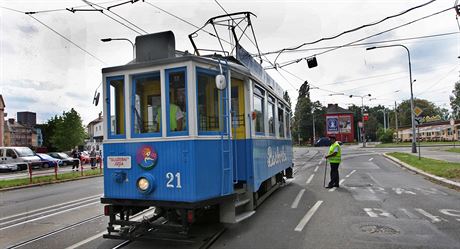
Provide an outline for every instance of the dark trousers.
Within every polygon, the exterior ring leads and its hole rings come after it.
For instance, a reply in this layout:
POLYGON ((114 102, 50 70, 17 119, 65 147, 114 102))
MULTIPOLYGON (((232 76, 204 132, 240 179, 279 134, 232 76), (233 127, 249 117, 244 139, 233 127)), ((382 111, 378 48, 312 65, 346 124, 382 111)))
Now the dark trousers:
POLYGON ((328 185, 334 187, 338 187, 339 185, 339 173, 338 169, 339 167, 339 163, 330 163, 331 169, 330 175, 330 179, 331 179, 328 185))

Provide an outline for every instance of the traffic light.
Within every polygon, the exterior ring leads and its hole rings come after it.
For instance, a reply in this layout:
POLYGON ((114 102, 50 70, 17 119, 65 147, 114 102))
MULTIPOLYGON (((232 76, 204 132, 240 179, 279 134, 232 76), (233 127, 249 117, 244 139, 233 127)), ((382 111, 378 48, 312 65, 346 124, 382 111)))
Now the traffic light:
POLYGON ((312 68, 317 66, 318 65, 317 62, 316 57, 310 57, 312 58, 307 58, 307 62, 308 68, 312 68))

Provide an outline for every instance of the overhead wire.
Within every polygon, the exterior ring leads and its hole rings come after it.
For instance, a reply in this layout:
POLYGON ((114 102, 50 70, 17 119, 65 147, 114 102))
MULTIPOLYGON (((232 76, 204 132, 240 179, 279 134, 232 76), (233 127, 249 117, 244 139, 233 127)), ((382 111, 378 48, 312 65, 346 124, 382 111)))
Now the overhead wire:
MULTIPOLYGON (((67 8, 54 9, 50 9, 34 11, 28 11, 28 12, 16 10, 9 8, 0 6, 0 8, 3 8, 18 12, 22 13, 31 14, 47 13, 52 12, 64 11, 68 11, 67 8)), ((117 2, 124 1, 122 0, 115 0, 111 1, 107 1, 99 3, 97 4, 103 4, 117 2)), ((75 9, 83 7, 85 7, 88 5, 78 5, 80 6, 69 7, 75 9)))
MULTIPOLYGON (((314 56, 316 56, 331 52, 338 49, 345 47, 370 38, 378 36, 409 25, 427 18, 435 16, 448 11, 452 9, 454 7, 450 7, 440 11, 424 16, 403 24, 394 27, 377 33, 357 40, 350 42, 340 46, 338 46, 316 54, 314 56)), ((312 56, 308 56, 285 62, 277 67, 284 67, 292 64, 297 63, 305 59, 312 57, 312 56)))
POLYGON ((329 37, 321 38, 312 42, 307 42, 292 48, 289 48, 281 49, 275 59, 274 63, 276 64, 276 62, 278 58, 281 54, 282 53, 287 50, 295 50, 300 48, 306 45, 311 45, 322 41, 335 39, 345 34, 354 32, 364 28, 376 25, 381 23, 385 21, 405 14, 419 8, 423 7, 432 3, 436 1, 437 0, 432 0, 425 3, 408 9, 400 13, 394 15, 388 16, 378 21, 377 21, 367 24, 348 30, 342 32, 334 36, 329 37))

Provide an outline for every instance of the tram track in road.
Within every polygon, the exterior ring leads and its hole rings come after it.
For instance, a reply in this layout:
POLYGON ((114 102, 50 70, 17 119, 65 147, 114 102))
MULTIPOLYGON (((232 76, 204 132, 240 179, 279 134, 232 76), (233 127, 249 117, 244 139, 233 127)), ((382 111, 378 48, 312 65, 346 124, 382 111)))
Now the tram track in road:
POLYGON ((94 216, 78 222, 69 225, 64 227, 45 234, 36 237, 31 239, 20 242, 7 248, 8 249, 14 249, 22 247, 29 244, 40 240, 59 233, 76 227, 100 218, 104 216, 103 214, 99 214, 99 215, 94 216))
POLYGON ((33 222, 64 213, 69 212, 73 210, 92 205, 100 204, 99 199, 99 195, 94 195, 96 196, 92 196, 58 204, 47 207, 42 208, 5 217, 0 219, 0 231, 18 226, 24 224, 28 223, 33 222))

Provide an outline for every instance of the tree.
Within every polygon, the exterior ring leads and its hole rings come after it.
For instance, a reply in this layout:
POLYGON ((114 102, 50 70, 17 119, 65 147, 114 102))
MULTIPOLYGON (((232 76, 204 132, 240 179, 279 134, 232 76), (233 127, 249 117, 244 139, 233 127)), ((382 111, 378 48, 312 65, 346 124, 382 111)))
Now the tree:
POLYGON ((394 130, 392 129, 387 129, 386 131, 382 128, 380 127, 377 131, 377 137, 380 142, 385 143, 389 143, 393 142, 393 138, 394 130))
POLYGON ((312 115, 311 117, 312 104, 310 99, 309 88, 310 90, 309 84, 306 80, 302 85, 299 90, 299 94, 296 105, 295 109, 293 127, 293 136, 294 140, 300 138, 304 141, 306 141, 310 138, 312 138, 312 115))
POLYGON ((450 101, 450 105, 453 111, 452 115, 454 119, 460 119, 460 81, 458 81, 455 83, 454 90, 452 90, 452 92, 453 95, 449 96, 450 101))
POLYGON ((84 127, 83 127, 81 118, 79 114, 72 108, 69 112, 63 112, 63 115, 59 117, 55 117, 52 121, 54 123, 55 127, 53 135, 51 137, 51 141, 54 147, 55 147, 59 150, 64 151, 73 149, 76 146, 83 144, 86 134, 84 127))
MULTIPOLYGON (((438 115, 444 119, 447 119, 447 115, 448 113, 446 109, 438 107, 433 103, 427 100, 423 99, 415 99, 413 104, 423 110, 422 116, 436 116, 438 115)), ((398 112, 398 121, 401 126, 411 126, 411 115, 410 100, 406 100, 401 103, 397 106, 398 112)), ((390 123, 394 123, 394 118, 392 122, 390 119, 390 123)), ((389 116, 393 119, 394 117, 389 116)))
POLYGON ((285 91, 283 95, 283 99, 288 103, 290 110, 291 108, 291 101, 289 95, 287 91, 285 91))

